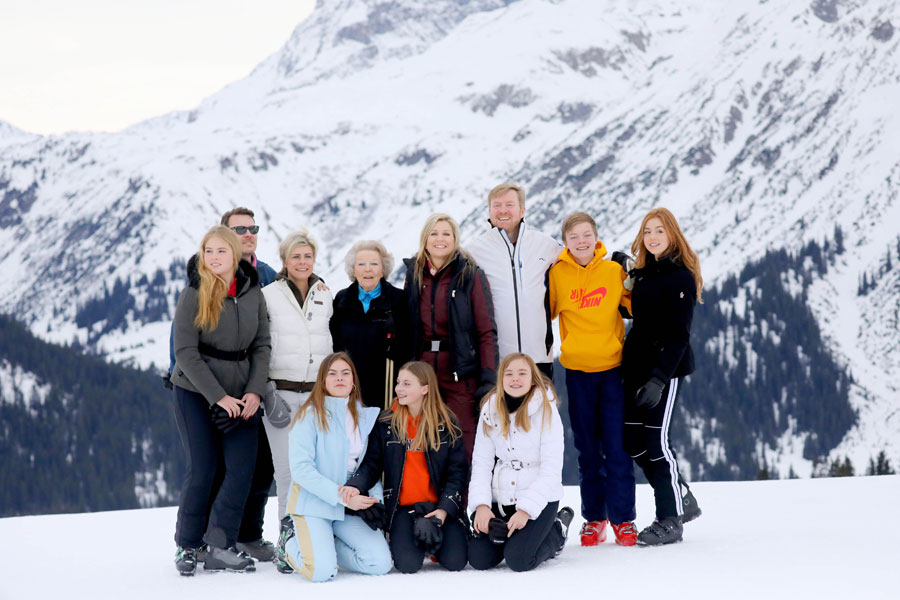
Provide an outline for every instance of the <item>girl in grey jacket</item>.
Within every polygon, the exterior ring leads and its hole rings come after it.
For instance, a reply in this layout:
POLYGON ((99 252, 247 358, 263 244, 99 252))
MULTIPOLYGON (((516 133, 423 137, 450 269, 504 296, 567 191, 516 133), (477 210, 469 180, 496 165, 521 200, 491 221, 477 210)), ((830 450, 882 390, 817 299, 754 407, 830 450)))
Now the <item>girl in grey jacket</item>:
POLYGON ((264 392, 270 352, 267 312, 255 269, 241 258, 241 246, 237 235, 227 227, 217 226, 206 232, 197 255, 188 262, 189 286, 181 292, 175 313, 173 335, 176 362, 172 374, 175 397, 174 412, 185 452, 188 469, 177 517, 175 539, 177 546, 176 567, 182 575, 192 575, 198 563, 203 561, 205 570, 253 571, 254 561, 234 547, 255 466, 258 435, 260 395, 264 392), (224 478, 216 491, 216 471, 224 471, 224 478))

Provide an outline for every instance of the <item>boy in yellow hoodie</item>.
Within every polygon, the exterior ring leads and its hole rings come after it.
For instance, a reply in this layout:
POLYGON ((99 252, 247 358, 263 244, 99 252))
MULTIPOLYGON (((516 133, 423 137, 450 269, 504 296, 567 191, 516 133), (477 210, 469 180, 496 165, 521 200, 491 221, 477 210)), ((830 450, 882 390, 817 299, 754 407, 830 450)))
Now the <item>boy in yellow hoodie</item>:
POLYGON ((562 224, 562 235, 565 248, 549 272, 549 295, 552 318, 558 317, 561 340, 561 363, 565 367, 570 419, 578 456, 583 517, 586 521, 581 532, 581 544, 588 547, 606 540, 606 525, 610 520, 618 544, 634 545, 636 541, 635 519, 635 482, 631 457, 624 450, 624 393, 620 368, 625 327, 618 307, 630 308, 630 293, 622 286, 627 274, 618 263, 603 259, 607 250, 598 237, 596 223, 590 215, 578 211, 567 217, 562 224))

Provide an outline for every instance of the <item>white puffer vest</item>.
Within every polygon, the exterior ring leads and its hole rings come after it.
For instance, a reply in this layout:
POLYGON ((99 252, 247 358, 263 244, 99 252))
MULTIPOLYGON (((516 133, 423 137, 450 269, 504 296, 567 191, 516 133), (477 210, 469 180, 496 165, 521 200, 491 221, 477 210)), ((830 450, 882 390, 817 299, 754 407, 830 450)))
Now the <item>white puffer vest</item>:
POLYGON ((320 290, 317 282, 311 286, 303 307, 299 305, 286 280, 279 279, 262 289, 268 310, 272 350, 268 378, 299 382, 314 382, 321 362, 333 349, 329 323, 333 311, 331 290, 320 290))

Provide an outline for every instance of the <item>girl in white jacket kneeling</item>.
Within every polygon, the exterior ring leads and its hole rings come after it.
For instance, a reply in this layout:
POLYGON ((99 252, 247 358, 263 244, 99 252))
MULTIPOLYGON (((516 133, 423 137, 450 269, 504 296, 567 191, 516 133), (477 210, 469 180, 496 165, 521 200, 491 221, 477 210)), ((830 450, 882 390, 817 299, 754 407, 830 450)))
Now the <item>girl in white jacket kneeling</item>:
POLYGON ((493 568, 505 558, 509 568, 515 571, 528 571, 562 551, 574 511, 567 506, 558 511, 563 492, 562 477, 564 442, 563 429, 552 384, 543 377, 530 357, 520 353, 511 353, 503 359, 498 370, 498 385, 483 403, 476 433, 468 498, 469 510, 474 512, 473 523, 475 534, 469 543, 469 563, 478 570, 493 568))

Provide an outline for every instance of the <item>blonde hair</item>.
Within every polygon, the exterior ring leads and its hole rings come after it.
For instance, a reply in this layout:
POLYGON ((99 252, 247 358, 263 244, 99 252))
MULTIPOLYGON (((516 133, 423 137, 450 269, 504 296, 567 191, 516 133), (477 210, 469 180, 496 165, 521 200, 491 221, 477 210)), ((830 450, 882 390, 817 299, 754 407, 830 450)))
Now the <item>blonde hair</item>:
POLYGON ((328 431, 327 415, 324 404, 325 398, 328 394, 325 381, 329 370, 336 361, 342 360, 349 365, 352 377, 352 387, 348 399, 348 408, 355 427, 359 424, 359 414, 357 404, 362 401, 358 383, 359 380, 355 366, 347 352, 336 352, 325 357, 320 365, 312 392, 306 401, 297 412, 291 423, 291 427, 302 418, 307 411, 313 411, 318 419, 318 428, 324 432, 328 431))
POLYGON ((356 281, 354 268, 356 261, 356 255, 362 251, 374 251, 379 253, 382 264, 383 273, 386 278, 393 270, 394 262, 393 256, 389 253, 382 242, 375 240, 362 240, 356 242, 347 252, 344 262, 345 270, 351 282, 356 281))
POLYGON ((454 246, 448 262, 454 257, 459 254, 467 258, 468 263, 466 269, 471 271, 471 273, 466 273, 467 277, 475 274, 475 262, 469 254, 460 248, 459 240, 460 236, 460 230, 458 224, 451 216, 441 213, 437 213, 431 215, 426 221, 420 234, 420 245, 415 257, 414 266, 413 281, 417 288, 421 287, 423 280, 426 265, 430 258, 426 249, 426 243, 431 232, 439 222, 446 222, 450 225, 454 240, 454 246))
POLYGON ((428 385, 428 391, 424 398, 414 440, 408 440, 407 425, 410 415, 408 408, 397 401, 395 411, 380 418, 384 421, 389 421, 395 436, 405 444, 409 443, 410 449, 430 449, 436 451, 440 449, 440 426, 444 427, 448 430, 451 446, 461 437, 461 431, 451 418, 452 412, 443 401, 440 394, 436 375, 433 368, 427 363, 419 361, 411 361, 403 365, 398 371, 407 371, 422 385, 428 385))
POLYGON ((496 186, 492 189, 490 191, 488 195, 488 203, 490 207, 491 200, 505 194, 511 190, 515 191, 517 195, 520 207, 524 209, 526 196, 524 188, 513 182, 508 182, 496 186))
POLYGON ((669 240, 669 246, 664 252, 663 256, 669 256, 675 261, 681 262, 691 273, 695 281, 697 301, 702 304, 702 293, 703 281, 700 266, 699 259, 688 243, 674 215, 667 209, 663 207, 658 207, 650 210, 644 217, 636 237, 631 247, 631 251, 635 258, 635 268, 642 268, 646 265, 648 252, 643 242, 644 229, 651 218, 658 218, 661 222, 669 240))
POLYGON ((567 216, 562 223, 561 230, 562 240, 565 245, 566 233, 578 224, 585 223, 589 223, 591 226, 595 235, 598 236, 598 229, 595 221, 587 212, 576 212, 567 216))
MULTIPOLYGON (((501 421, 500 426, 503 437, 508 438, 511 419, 502 382, 504 373, 513 361, 521 359, 525 361, 531 370, 531 385, 520 406, 515 412, 515 419, 517 427, 526 432, 530 430, 530 419, 528 413, 528 405, 535 393, 541 393, 543 397, 542 410, 542 426, 549 426, 552 413, 549 392, 555 398, 556 394, 552 382, 541 373, 531 357, 523 353, 516 353, 507 354, 501 362, 497 370, 497 384, 493 392, 496 397, 497 407, 497 413, 501 421)), ((490 429, 485 421, 483 425, 485 434, 489 433, 490 429)), ((482 400, 482 406, 491 397, 490 393, 482 400)))
POLYGON ((317 253, 317 241, 308 232, 304 227, 299 230, 288 234, 281 243, 279 247, 279 253, 282 263, 282 268, 278 275, 283 277, 287 277, 287 272, 286 263, 293 249, 299 246, 308 246, 312 249, 313 255, 313 260, 315 260, 317 253))
POLYGON ((202 239, 199 252, 196 256, 196 266, 200 281, 198 289, 198 306, 194 321, 195 325, 202 330, 211 331, 217 327, 222 309, 222 305, 232 281, 237 271, 242 254, 240 239, 234 231, 222 225, 217 225, 210 229, 202 239), (206 245, 213 238, 219 238, 229 246, 233 255, 233 261, 231 277, 227 282, 207 268, 204 257, 206 245))

